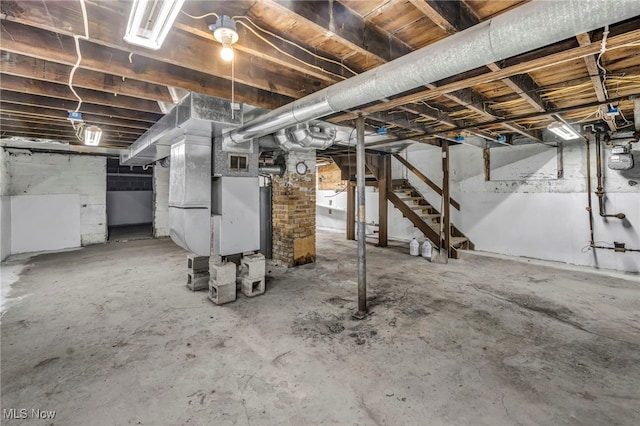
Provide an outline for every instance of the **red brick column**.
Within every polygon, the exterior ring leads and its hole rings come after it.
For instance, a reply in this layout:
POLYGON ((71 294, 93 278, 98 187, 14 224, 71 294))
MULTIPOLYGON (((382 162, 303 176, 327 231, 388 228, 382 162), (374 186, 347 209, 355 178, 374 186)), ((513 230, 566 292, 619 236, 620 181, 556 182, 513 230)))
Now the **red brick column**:
POLYGON ((274 176, 272 186, 273 258, 288 266, 295 266, 315 262, 316 257, 315 244, 316 222, 316 185, 315 152, 309 153, 287 153, 287 170, 282 177, 274 176), (307 173, 299 174, 295 166, 303 162, 307 167, 307 173))

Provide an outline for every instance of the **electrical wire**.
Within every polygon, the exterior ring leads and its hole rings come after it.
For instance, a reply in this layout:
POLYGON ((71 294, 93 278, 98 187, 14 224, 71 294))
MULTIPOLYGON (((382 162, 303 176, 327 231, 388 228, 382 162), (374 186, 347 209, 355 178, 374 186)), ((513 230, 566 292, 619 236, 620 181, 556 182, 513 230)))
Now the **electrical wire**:
POLYGON ((73 78, 82 60, 82 57, 80 49, 79 40, 81 38, 85 40, 89 40, 88 20, 85 2, 84 0, 79 0, 81 6, 83 18, 84 26, 84 36, 78 35, 73 35, 76 50, 77 58, 76 62, 73 67, 69 75, 68 85, 71 91, 78 100, 78 104, 74 112, 78 112, 82 104, 82 98, 78 94, 73 86, 73 78))
POLYGON ((301 50, 305 52, 318 59, 335 64, 350 72, 354 75, 357 75, 358 73, 342 63, 316 54, 300 45, 276 34, 259 26, 252 20, 246 16, 234 16, 232 19, 236 20, 239 24, 241 19, 247 20, 251 24, 257 29, 262 32, 272 36, 301 50))
POLYGON ((603 87, 605 94, 606 98, 608 98, 608 95, 606 87, 607 71, 602 65, 601 62, 602 55, 606 52, 607 48, 606 47, 607 38, 609 34, 609 25, 605 25, 603 35, 601 43, 601 48, 599 53, 597 57, 596 63, 598 67, 602 72, 603 82, 603 87))
POLYGON ((187 13, 181 10, 181 13, 193 19, 202 19, 206 17, 213 16, 214 16, 219 19, 219 15, 213 12, 208 13, 200 16, 194 16, 187 13))
MULTIPOLYGON (((347 80, 347 77, 334 73, 323 68, 319 66, 311 64, 281 49, 276 45, 267 39, 256 32, 253 28, 249 26, 245 23, 241 21, 237 21, 237 23, 242 25, 248 30, 261 40, 269 45, 282 54, 303 64, 312 68, 336 77, 343 80, 347 80)), ((330 59, 324 58, 322 59, 333 62, 330 59)))

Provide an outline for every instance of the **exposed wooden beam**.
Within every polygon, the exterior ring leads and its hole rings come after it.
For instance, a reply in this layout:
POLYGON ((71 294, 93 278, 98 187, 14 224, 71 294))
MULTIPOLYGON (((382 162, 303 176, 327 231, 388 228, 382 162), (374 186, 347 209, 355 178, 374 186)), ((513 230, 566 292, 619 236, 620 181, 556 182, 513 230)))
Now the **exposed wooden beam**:
MULTIPOLYGON (((49 131, 38 129, 28 129, 16 128, 9 126, 3 126, 0 133, 3 137, 32 137, 44 139, 49 139, 83 144, 77 137, 72 129, 69 131, 49 131)), ((102 144, 106 143, 127 146, 134 142, 136 138, 122 138, 118 136, 113 137, 103 130, 103 134, 100 140, 102 144)))
MULTIPOLYGON (((63 84, 51 83, 35 79, 19 77, 12 75, 0 74, 0 89, 47 97, 79 102, 67 85, 63 84)), ((76 92, 80 97, 84 103, 99 105, 129 110, 133 112, 144 112, 156 114, 157 119, 161 116, 161 111, 157 102, 126 96, 116 96, 112 94, 88 89, 76 88, 76 92)))
MULTIPOLYGON (((2 101, 8 103, 35 106, 57 109, 65 112, 65 119, 67 112, 75 110, 77 106, 77 102, 72 100, 62 100, 39 95, 27 94, 22 92, 4 88, 5 78, 2 78, 0 82, 0 93, 2 101)), ((82 103, 81 112, 91 114, 101 115, 106 118, 115 117, 127 120, 132 120, 146 122, 151 124, 156 122, 162 115, 127 109, 87 103, 82 103)))
MULTIPOLYGON (((135 57, 144 57, 175 65, 195 71, 207 70, 207 73, 220 77, 226 80, 231 80, 231 66, 219 58, 220 45, 182 31, 171 31, 165 42, 173 47, 169 49, 150 50, 127 44, 122 37, 126 29, 126 20, 119 11, 110 8, 112 2, 102 2, 98 5, 87 2, 87 13, 89 17, 89 26, 90 42, 84 41, 81 47, 83 54, 94 44, 119 50, 128 54, 133 53, 135 57)), ((235 52, 235 80, 239 83, 296 98, 316 90, 315 80, 307 78, 282 67, 277 67, 258 58, 252 57, 241 52, 235 52)), ((24 2, 19 9, 13 9, 10 15, 6 15, 6 20, 49 31, 69 37, 84 33, 79 3, 71 2, 24 2)), ((75 55, 75 49, 72 45, 66 49, 75 55)), ((7 33, 12 36, 12 32, 7 33)))
MULTIPOLYGON (((79 68, 104 73, 105 63, 109 65, 109 72, 113 75, 159 85, 171 86, 194 92, 230 99, 230 83, 225 79, 203 72, 199 72, 159 61, 135 55, 130 59, 127 52, 80 41, 83 58, 79 68)), ((2 39, 2 50, 66 65, 75 65, 76 57, 72 38, 4 20, 0 23, 0 29, 5 35, 2 39)), ((292 98, 280 95, 245 85, 236 84, 236 100, 256 106, 272 109, 290 102, 292 98)))
POLYGON ((421 0, 409 0, 409 2, 439 27, 450 34, 458 32, 477 24, 479 20, 469 9, 464 2, 458 1, 443 1, 421 0))
MULTIPOLYGON (((569 62, 596 53, 601 49, 599 43, 592 43, 587 46, 583 46, 556 53, 506 67, 494 72, 489 72, 450 83, 431 89, 423 90, 394 98, 386 102, 363 108, 364 112, 372 112, 388 110, 410 103, 418 102, 424 99, 434 99, 445 94, 473 86, 487 83, 509 77, 569 62)), ((637 41, 640 37, 640 30, 634 30, 608 39, 608 45, 610 49, 619 47, 637 41)))
POLYGON ((411 48, 393 37, 382 33, 361 17, 337 1, 314 1, 264 0, 258 0, 258 2, 278 6, 294 13, 305 19, 303 24, 316 25, 326 32, 340 39, 351 47, 364 53, 371 54, 380 58, 384 61, 389 61, 411 52, 411 48))
MULTIPOLYGON (((7 93, 0 93, 0 108, 3 113, 13 114, 14 116, 37 117, 41 117, 49 119, 58 119, 62 122, 67 121, 68 112, 64 109, 45 108, 40 106, 26 105, 19 103, 10 103, 6 101, 6 97, 7 93)), ((138 129, 148 129, 152 123, 144 122, 88 113, 83 114, 84 121, 94 124, 105 124, 124 127, 128 127, 138 129)))
MULTIPOLYGON (((480 19, 468 8, 464 2, 421 0, 409 0, 416 8, 422 12, 437 25, 447 32, 451 34, 462 31, 480 23, 480 19)), ((541 112, 545 111, 545 104, 538 94, 539 88, 530 76, 524 74, 517 77, 509 77, 500 80, 515 92, 519 96, 525 100, 537 111, 541 112)), ((492 71, 499 71, 501 67, 494 63, 490 63, 486 66, 492 71)))
MULTIPOLYGON (((241 51, 248 55, 268 61, 278 66, 287 68, 303 74, 307 74, 327 84, 331 84, 353 75, 347 72, 341 67, 329 61, 323 61, 301 49, 297 49, 290 45, 266 33, 262 32, 250 23, 242 19, 237 19, 237 25, 239 41, 233 45, 235 51, 241 51), (266 39, 269 43, 266 42, 259 37, 266 39), (268 44, 272 43, 275 47, 268 44)), ((180 15, 174 27, 210 41, 213 47, 217 45, 212 33, 206 26, 180 15)))
MULTIPOLYGON (((71 130, 70 122, 65 123, 60 121, 54 123, 41 120, 32 119, 31 121, 27 121, 23 118, 18 120, 14 118, 5 116, 4 114, 0 114, 0 121, 2 124, 2 128, 24 129, 28 129, 44 131, 61 132, 67 132, 71 130)), ((128 138, 134 140, 143 134, 143 130, 129 129, 105 125, 100 125, 102 130, 126 139, 128 138)))
MULTIPOLYGON (((172 102, 167 86, 154 84, 95 71, 80 68, 74 73, 73 84, 74 88, 92 89, 117 95, 124 95, 138 98, 164 102, 172 102)), ((0 71, 4 74, 62 84, 68 84, 70 74, 72 66, 27 56, 11 52, 3 51, 0 66, 0 71)))
MULTIPOLYGON (((597 98, 599 102, 606 102, 607 100, 606 91, 603 83, 601 79, 595 56, 591 55, 583 57, 587 69, 597 98)), ((601 111, 602 115, 611 131, 615 131, 616 129, 615 121, 607 116, 608 107, 606 105, 602 105, 598 108, 601 111)), ((576 36, 577 41, 581 47, 588 46, 591 44, 591 39, 588 33, 581 33, 576 36)))

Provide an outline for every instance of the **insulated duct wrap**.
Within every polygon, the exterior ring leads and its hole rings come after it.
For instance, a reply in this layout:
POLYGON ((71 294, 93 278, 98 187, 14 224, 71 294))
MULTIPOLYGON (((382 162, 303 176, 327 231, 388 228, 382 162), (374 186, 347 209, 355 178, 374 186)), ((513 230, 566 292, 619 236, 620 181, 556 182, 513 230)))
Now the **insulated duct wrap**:
POLYGON ((228 132, 226 136, 234 142, 239 143, 301 123, 399 94, 427 84, 566 39, 614 23, 640 15, 640 0, 575 0, 553 1, 535 0, 513 10, 364 73, 314 93, 256 118, 239 128, 228 132))

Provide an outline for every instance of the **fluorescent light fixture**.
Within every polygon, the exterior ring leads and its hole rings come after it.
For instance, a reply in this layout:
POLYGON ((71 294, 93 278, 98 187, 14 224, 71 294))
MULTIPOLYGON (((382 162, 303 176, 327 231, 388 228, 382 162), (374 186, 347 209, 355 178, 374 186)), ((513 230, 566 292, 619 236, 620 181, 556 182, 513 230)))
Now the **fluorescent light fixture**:
POLYGON ((102 133, 102 131, 100 127, 92 125, 85 128, 84 135, 84 141, 85 145, 94 146, 98 146, 102 133))
POLYGON ((236 24, 234 20, 228 16, 223 15, 218 18, 216 24, 209 25, 209 28, 213 33, 215 40, 222 44, 221 55, 222 59, 228 62, 232 61, 234 57, 234 53, 232 45, 237 42, 239 37, 237 31, 236 24))
POLYGON ((156 50, 160 48, 173 24, 185 0, 134 0, 132 6, 124 40, 129 43, 147 48, 156 50))
POLYGON ((550 124, 547 128, 555 134, 564 140, 571 140, 578 139, 580 136, 572 127, 564 123, 556 121, 550 124))

